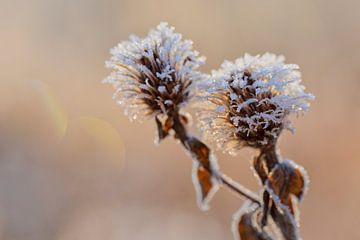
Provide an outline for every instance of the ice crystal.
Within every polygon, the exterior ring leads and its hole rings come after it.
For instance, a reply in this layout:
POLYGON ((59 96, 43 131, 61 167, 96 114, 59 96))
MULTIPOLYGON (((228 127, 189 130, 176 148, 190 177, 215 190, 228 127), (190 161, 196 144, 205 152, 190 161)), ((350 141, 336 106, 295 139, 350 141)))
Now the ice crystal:
POLYGON ((112 58, 106 62, 106 66, 114 71, 103 81, 112 84, 117 89, 113 97, 125 108, 125 112, 131 119, 135 119, 141 116, 152 116, 162 113, 166 114, 170 111, 179 107, 187 102, 192 95, 192 82, 198 80, 202 75, 194 70, 204 63, 205 58, 200 56, 199 53, 192 49, 192 41, 188 40, 183 40, 181 34, 174 32, 174 28, 165 23, 160 23, 155 29, 151 30, 144 39, 131 35, 130 40, 122 42, 111 50, 112 58))
POLYGON ((237 150, 243 146, 250 146, 259 148, 275 142, 283 128, 290 129, 290 122, 287 116, 291 113, 299 114, 308 110, 309 105, 308 101, 313 99, 313 95, 305 92, 305 88, 301 84, 301 76, 298 65, 292 64, 284 64, 284 56, 277 56, 273 54, 267 53, 263 55, 252 56, 247 54, 243 57, 238 59, 233 62, 225 61, 221 66, 219 70, 213 71, 210 77, 199 85, 200 92, 199 111, 198 116, 200 121, 200 125, 206 137, 216 143, 220 149, 234 154, 237 150))

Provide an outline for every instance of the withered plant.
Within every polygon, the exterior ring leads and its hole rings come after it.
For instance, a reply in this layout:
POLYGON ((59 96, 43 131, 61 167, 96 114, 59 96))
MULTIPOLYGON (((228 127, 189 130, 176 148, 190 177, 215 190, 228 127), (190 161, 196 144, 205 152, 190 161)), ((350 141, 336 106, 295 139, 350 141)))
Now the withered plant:
POLYGON ((131 120, 147 118, 154 119, 157 127, 157 143, 169 136, 179 140, 193 160, 192 176, 200 209, 207 210, 209 202, 220 186, 225 187, 245 198, 247 200, 233 218, 233 230, 235 239, 248 240, 258 240, 281 239, 292 240, 299 239, 299 222, 297 205, 306 192, 308 179, 304 169, 290 160, 282 160, 277 150, 277 140, 284 129, 292 129, 288 115, 294 113, 298 115, 308 110, 309 102, 314 96, 305 92, 301 83, 301 76, 297 65, 284 63, 284 57, 268 53, 255 56, 246 55, 232 62, 225 61, 220 68, 209 75, 197 71, 198 67, 205 63, 205 59, 192 49, 192 41, 183 40, 181 34, 177 33, 165 23, 161 23, 144 38, 131 36, 129 41, 124 41, 111 50, 112 56, 106 66, 114 70, 103 82, 114 84, 116 91, 113 97, 122 106, 131 120), (183 112, 183 108, 189 101, 193 101, 197 111, 198 124, 205 142, 213 143, 218 149, 233 155, 243 147, 250 147, 258 150, 259 154, 254 158, 252 167, 259 179, 262 187, 260 194, 254 193, 221 172, 213 152, 208 145, 188 132, 187 127, 189 120, 188 114, 183 112))

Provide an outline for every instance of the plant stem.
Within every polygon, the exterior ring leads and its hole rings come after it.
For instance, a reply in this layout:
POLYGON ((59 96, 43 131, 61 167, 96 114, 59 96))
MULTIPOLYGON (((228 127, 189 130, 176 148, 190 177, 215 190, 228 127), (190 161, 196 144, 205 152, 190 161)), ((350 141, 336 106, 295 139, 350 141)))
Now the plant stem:
POLYGON ((250 200, 255 203, 259 205, 261 205, 260 201, 258 199, 255 194, 251 191, 233 180, 229 177, 222 173, 220 173, 220 177, 219 178, 223 184, 225 186, 226 186, 234 192, 235 192, 250 200))
POLYGON ((266 148, 261 149, 260 155, 259 157, 263 158, 265 162, 269 173, 279 162, 279 157, 276 151, 276 141, 275 143, 271 145, 266 148))
MULTIPOLYGON (((250 190, 240 184, 236 182, 226 175, 222 173, 218 170, 214 173, 210 166, 208 165, 205 166, 203 162, 199 161, 203 168, 213 175, 215 175, 219 181, 224 186, 228 187, 231 191, 241 195, 246 198, 259 205, 261 204, 256 194, 250 190)), ((189 151, 193 154, 189 148, 188 141, 193 138, 188 134, 184 125, 181 121, 178 111, 174 110, 169 116, 173 121, 173 127, 172 127, 176 134, 176 136, 181 142, 185 149, 189 151)), ((210 150, 204 143, 197 139, 197 141, 210 150)), ((210 159, 206 159, 208 163, 210 159)))

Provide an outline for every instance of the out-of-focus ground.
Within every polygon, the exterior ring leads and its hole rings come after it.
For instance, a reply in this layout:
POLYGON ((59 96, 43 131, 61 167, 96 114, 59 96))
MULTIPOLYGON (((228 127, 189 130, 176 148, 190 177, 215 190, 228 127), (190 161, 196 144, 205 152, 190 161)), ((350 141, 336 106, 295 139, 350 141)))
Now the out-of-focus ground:
MULTIPOLYGON (((282 154, 287 158, 293 159, 306 168, 311 178, 310 190, 301 206, 301 230, 303 239, 360 239, 359 225, 360 203, 360 64, 360 2, 356 0, 305 0, 299 1, 277 0, 222 0, 177 1, 169 0, 150 1, 40 0, 0 0, 0 9, 0 240, 36 240, 203 239, 231 239, 230 224, 231 216, 244 202, 225 190, 221 190, 215 197, 208 212, 198 211, 190 175, 191 163, 179 144, 169 140, 158 146, 153 145, 155 122, 131 123, 111 98, 113 91, 112 86, 100 84, 100 80, 110 72, 104 68, 104 61, 109 58, 108 49, 132 33, 143 36, 162 20, 170 22, 176 29, 195 42, 195 48, 208 57, 204 72, 218 67, 224 59, 232 60, 247 52, 255 54, 267 51, 286 55, 288 62, 301 65, 304 82, 308 90, 317 96, 308 114, 295 120, 297 134, 286 133, 281 140, 282 154)), ((258 184, 249 168, 253 151, 244 149, 236 158, 218 154, 220 165, 224 171, 251 188, 258 189, 258 184)))

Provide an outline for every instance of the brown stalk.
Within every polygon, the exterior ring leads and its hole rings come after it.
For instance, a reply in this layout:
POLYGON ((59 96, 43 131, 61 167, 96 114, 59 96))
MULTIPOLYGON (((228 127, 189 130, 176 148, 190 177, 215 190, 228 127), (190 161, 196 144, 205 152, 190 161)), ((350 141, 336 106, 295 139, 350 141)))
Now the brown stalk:
MULTIPOLYGON (((261 149, 260 152, 259 156, 255 157, 254 160, 254 168, 260 178, 263 185, 264 185, 267 179, 269 174, 274 167, 279 163, 279 157, 277 153, 276 152, 276 142, 273 143, 266 147, 261 149)), ((263 213, 261 221, 262 226, 263 228, 266 224, 267 226, 269 212, 271 208, 272 204, 272 201, 268 192, 264 190, 263 195, 263 213)))

